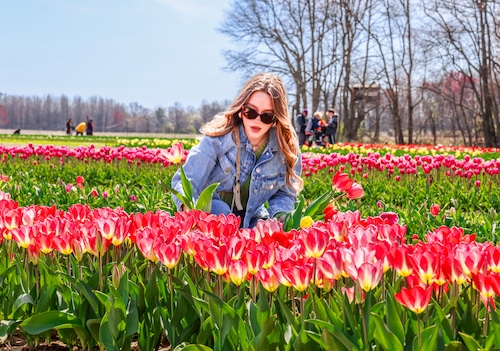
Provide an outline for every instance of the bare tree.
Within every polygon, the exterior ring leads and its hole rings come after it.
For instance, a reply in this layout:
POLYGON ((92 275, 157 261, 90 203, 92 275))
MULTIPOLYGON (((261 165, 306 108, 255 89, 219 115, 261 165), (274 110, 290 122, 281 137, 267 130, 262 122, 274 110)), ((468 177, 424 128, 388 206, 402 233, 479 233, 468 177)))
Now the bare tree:
POLYGON ((442 54, 444 63, 441 69, 448 71, 458 71, 473 82, 478 78, 477 82, 471 86, 478 102, 477 111, 481 119, 483 137, 485 146, 500 146, 500 121, 498 111, 498 99, 494 95, 498 85, 494 75, 495 67, 498 67, 498 60, 495 56, 494 43, 495 34, 498 30, 500 21, 498 17, 499 10, 497 1, 493 0, 434 0, 425 3, 424 9, 427 16, 432 20, 433 26, 429 32, 434 35, 427 35, 427 40, 434 49, 442 54))
POLYGON ((237 51, 226 51, 225 55, 228 63, 228 68, 233 71, 240 70, 246 77, 258 71, 273 71, 286 77, 285 81, 291 83, 289 89, 294 115, 307 105, 314 110, 318 108, 321 100, 332 90, 331 74, 334 66, 339 59, 336 48, 338 38, 335 34, 338 23, 337 7, 335 2, 329 1, 319 2, 312 0, 241 0, 233 3, 231 10, 227 12, 225 19, 219 29, 224 34, 236 41, 241 49, 237 51))

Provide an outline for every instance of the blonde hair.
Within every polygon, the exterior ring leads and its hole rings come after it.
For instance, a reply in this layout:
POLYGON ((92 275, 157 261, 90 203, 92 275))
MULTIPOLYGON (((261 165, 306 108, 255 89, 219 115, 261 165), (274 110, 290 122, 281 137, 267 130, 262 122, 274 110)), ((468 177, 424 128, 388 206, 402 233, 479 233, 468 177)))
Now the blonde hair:
POLYGON ((220 136, 229 133, 236 128, 242 123, 239 113, 242 107, 249 99, 252 94, 257 91, 262 91, 268 93, 272 99, 273 108, 276 119, 274 127, 275 128, 279 146, 284 154, 286 167, 287 179, 287 183, 295 189, 297 193, 303 188, 303 180, 295 173, 294 169, 300 150, 296 133, 291 123, 288 112, 288 103, 286 90, 282 81, 276 74, 270 73, 258 73, 247 81, 239 93, 226 112, 216 115, 215 118, 202 127, 201 133, 208 136, 220 136))

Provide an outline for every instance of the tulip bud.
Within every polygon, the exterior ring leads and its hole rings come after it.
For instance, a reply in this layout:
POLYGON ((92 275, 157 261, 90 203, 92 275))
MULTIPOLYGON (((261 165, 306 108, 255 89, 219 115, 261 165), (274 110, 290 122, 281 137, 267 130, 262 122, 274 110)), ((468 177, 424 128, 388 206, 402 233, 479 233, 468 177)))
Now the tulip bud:
POLYGON ((440 212, 440 205, 438 204, 432 204, 430 208, 430 212, 433 216, 437 216, 440 212))
POLYGON ((303 218, 302 216, 300 223, 300 227, 303 229, 308 228, 313 224, 313 220, 311 216, 304 216, 303 218))
POLYGON ((120 282, 122 277, 125 273, 127 269, 123 262, 122 261, 119 265, 115 265, 112 270, 112 282, 113 286, 117 289, 119 288, 120 282))

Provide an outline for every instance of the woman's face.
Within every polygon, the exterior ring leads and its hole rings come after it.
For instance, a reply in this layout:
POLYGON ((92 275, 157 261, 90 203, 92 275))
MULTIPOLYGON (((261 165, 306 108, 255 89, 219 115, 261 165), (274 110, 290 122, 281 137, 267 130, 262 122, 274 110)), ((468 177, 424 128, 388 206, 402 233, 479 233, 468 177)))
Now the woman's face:
MULTIPOLYGON (((267 124, 261 121, 262 116, 258 116, 254 119, 246 118, 241 112, 240 114, 243 122, 245 133, 253 146, 259 145, 262 142, 267 138, 267 133, 274 124, 275 123, 267 124)), ((269 113, 273 114, 274 112, 271 96, 267 93, 262 91, 255 91, 250 97, 244 107, 255 110, 258 114, 269 113)))

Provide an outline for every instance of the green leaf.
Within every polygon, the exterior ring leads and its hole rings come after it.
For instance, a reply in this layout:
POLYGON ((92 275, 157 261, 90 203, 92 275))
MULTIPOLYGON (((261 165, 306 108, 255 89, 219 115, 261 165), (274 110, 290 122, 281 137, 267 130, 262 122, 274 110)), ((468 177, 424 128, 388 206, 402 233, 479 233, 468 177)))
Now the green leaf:
POLYGON ((386 321, 387 319, 387 325, 391 333, 393 333, 398 339, 401 345, 404 345, 405 340, 405 336, 404 327, 397 309, 397 305, 395 303, 394 293, 391 288, 389 288, 391 293, 387 294, 386 309, 387 316, 386 321))
POLYGON ((174 348, 174 350, 172 351, 213 351, 213 349, 209 347, 203 345, 197 344, 191 344, 183 343, 174 348))
POLYGON ((438 350, 438 343, 439 325, 432 325, 422 330, 421 335, 422 333, 422 346, 421 351, 433 351, 438 350))
POLYGON ((350 339, 345 333, 339 330, 335 330, 331 335, 334 339, 335 343, 339 343, 341 345, 347 350, 354 351, 352 350, 358 351, 360 350, 358 346, 352 341, 350 339))
POLYGON ((395 334, 391 332, 390 328, 385 324, 381 316, 375 313, 371 313, 372 320, 375 324, 374 333, 374 338, 382 348, 388 351, 403 351, 404 349, 403 344, 395 334))
POLYGON ((88 284, 85 284, 73 277, 67 274, 64 274, 65 278, 69 280, 72 284, 85 298, 88 302, 92 308, 96 316, 100 316, 100 302, 96 295, 88 284))
MULTIPOLYGON (((180 168, 180 173, 182 186, 184 193, 184 194, 189 201, 191 204, 191 202, 193 198, 193 187, 191 183, 188 179, 184 171, 182 165, 180 168)), ((189 208, 192 209, 192 208, 193 207, 189 208)))
POLYGON ((332 191, 325 193, 312 202, 306 209, 304 213, 304 216, 310 216, 314 219, 318 214, 323 214, 324 210, 331 201, 333 197, 334 193, 332 191))
POLYGON ((211 211, 213 195, 219 184, 220 183, 215 183, 208 186, 203 190, 198 199, 196 203, 195 208, 201 210, 205 212, 209 212, 211 211))
POLYGON ((192 200, 186 197, 185 195, 178 191, 172 188, 168 187, 166 188, 177 197, 188 209, 192 209, 193 207, 192 200))
POLYGON ((20 320, 3 320, 1 321, 0 322, 0 343, 5 343, 11 333, 21 322, 20 320))
POLYGON ((35 303, 33 297, 29 294, 26 293, 19 295, 14 302, 12 309, 14 315, 18 310, 18 309, 25 305, 25 304, 29 304, 34 305, 35 303))
MULTIPOLYGON (((332 333, 325 329, 324 328, 321 335, 321 339, 325 345, 329 345, 325 348, 325 350, 332 351, 357 350, 356 346, 350 347, 352 348, 347 348, 344 343, 340 342, 340 340, 332 333)), ((348 342, 347 339, 346 342, 348 342)))
POLYGON ((494 344, 496 344, 499 348, 500 346, 500 319, 498 314, 498 310, 493 310, 492 308, 491 313, 491 319, 490 326, 493 332, 491 333, 493 336, 494 340, 494 344))
POLYGON ((278 298, 274 301, 277 301, 280 308, 280 311, 284 317, 286 321, 286 324, 292 328, 291 331, 292 331, 294 335, 297 335, 298 327, 299 329, 300 325, 298 318, 296 317, 295 316, 282 299, 278 298))
POLYGON ((290 212, 286 214, 283 226, 284 230, 285 231, 289 231, 295 228, 299 228, 300 226, 300 221, 302 217, 302 214, 304 206, 304 200, 303 196, 300 196, 299 200, 295 203, 295 209, 290 212))
MULTIPOLYGON (((442 337, 445 343, 447 344, 453 340, 453 332, 451 328, 451 326, 450 315, 445 313, 439 304, 440 303, 436 303, 432 306, 434 306, 436 315, 437 316, 441 326, 442 337)), ((457 313, 456 310, 452 309, 450 313, 457 313)))
POLYGON ((28 318, 21 323, 20 326, 24 330, 29 334, 33 335, 37 335, 50 330, 60 328, 72 328, 76 329, 78 328, 83 329, 82 321, 77 317, 71 314, 58 311, 48 311, 40 313, 28 318))
POLYGON ((462 338, 464 342, 464 343, 469 351, 474 351, 481 350, 482 348, 478 341, 473 338, 472 336, 465 333, 459 331, 459 333, 462 338))

